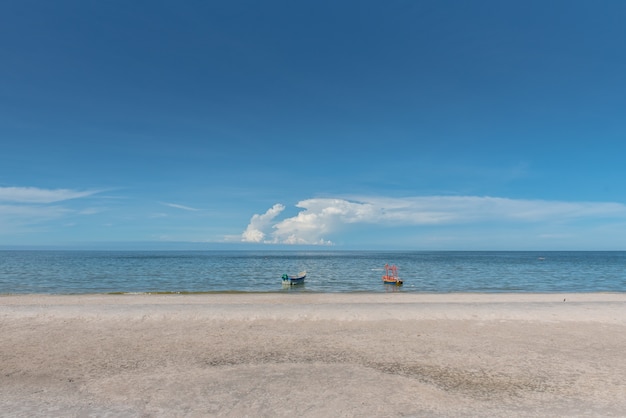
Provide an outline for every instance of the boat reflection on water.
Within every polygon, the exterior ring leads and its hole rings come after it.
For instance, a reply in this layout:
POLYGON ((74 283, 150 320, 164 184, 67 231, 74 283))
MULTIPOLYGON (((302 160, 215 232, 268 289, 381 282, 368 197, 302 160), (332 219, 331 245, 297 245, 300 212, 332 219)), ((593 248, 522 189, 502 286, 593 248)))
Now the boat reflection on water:
POLYGON ((286 292, 303 293, 307 293, 305 292, 311 293, 312 291, 308 289, 307 289, 305 284, 293 285, 283 283, 280 292, 286 292))
POLYGON ((403 287, 394 283, 390 284, 391 283, 384 283, 383 285, 386 293, 401 292, 403 287))

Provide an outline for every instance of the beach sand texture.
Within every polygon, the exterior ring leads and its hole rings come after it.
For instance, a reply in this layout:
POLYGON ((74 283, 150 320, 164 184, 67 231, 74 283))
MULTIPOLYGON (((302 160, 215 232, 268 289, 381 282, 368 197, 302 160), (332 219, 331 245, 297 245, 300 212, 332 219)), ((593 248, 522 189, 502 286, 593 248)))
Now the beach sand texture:
POLYGON ((273 294, 0 296, 0 417, 282 417, 529 416, 626 416, 626 294, 459 294, 431 295, 397 293, 389 294, 273 294))

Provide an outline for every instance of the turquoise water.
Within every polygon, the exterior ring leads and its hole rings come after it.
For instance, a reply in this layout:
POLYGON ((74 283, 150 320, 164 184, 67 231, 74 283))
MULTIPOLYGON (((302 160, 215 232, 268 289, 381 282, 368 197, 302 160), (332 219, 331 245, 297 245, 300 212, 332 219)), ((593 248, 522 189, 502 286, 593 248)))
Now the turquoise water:
POLYGON ((48 251, 0 251, 0 294, 69 294, 133 292, 317 292, 325 293, 346 292, 425 292, 429 293, 476 292, 626 292, 626 252, 416 252, 334 251, 48 251), (383 285, 381 278, 386 263, 397 265, 404 283, 402 287, 383 285), (281 274, 296 274, 304 269, 308 272, 305 285, 282 287, 281 274))

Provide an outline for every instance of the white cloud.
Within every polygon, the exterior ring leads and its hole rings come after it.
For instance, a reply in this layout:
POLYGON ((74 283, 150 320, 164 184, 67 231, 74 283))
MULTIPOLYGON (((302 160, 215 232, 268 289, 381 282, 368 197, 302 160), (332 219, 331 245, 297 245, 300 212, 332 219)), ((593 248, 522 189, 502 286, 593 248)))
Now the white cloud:
POLYGON ((246 230, 242 235, 242 241, 291 244, 303 244, 324 245, 333 244, 328 238, 347 225, 356 223, 400 226, 466 224, 485 222, 511 222, 515 223, 544 222, 565 222, 569 220, 613 217, 626 218, 626 206, 618 203, 590 202, 566 202, 535 200, 521 200, 493 197, 465 196, 420 196, 405 198, 362 197, 349 199, 314 198, 301 201, 295 206, 302 209, 297 215, 281 220, 273 221, 284 209, 283 205, 277 204, 262 215, 254 215, 246 230))
POLYGON ((67 189, 42 189, 34 187, 0 187, 0 201, 23 203, 51 203, 90 196, 99 192, 100 191, 79 191, 67 189))
POLYGON ((260 215, 257 214, 253 215, 249 224, 245 231, 243 232, 241 237, 243 242, 249 242, 258 243, 263 242, 268 231, 272 226, 272 220, 286 208, 281 204, 275 204, 272 208, 268 209, 264 214, 260 215))

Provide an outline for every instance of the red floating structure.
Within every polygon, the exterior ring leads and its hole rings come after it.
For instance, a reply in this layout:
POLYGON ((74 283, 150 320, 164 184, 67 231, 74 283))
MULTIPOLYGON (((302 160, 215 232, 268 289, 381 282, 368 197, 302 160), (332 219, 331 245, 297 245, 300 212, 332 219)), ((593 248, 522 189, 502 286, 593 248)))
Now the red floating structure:
POLYGON ((403 284, 403 280, 402 280, 398 277, 397 268, 395 265, 391 265, 385 264, 385 275, 382 276, 382 279, 385 284, 394 284, 398 286, 402 285, 403 284))

